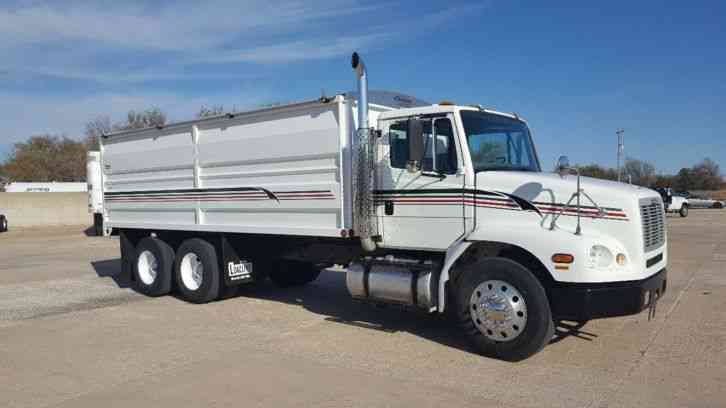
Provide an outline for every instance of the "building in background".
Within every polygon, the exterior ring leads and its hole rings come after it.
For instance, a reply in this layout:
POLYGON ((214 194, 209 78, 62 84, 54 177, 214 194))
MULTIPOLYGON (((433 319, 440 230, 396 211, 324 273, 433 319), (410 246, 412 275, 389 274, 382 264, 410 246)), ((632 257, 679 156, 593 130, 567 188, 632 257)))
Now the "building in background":
POLYGON ((5 192, 11 193, 16 192, 87 192, 87 184, 83 182, 13 182, 5 185, 5 192))

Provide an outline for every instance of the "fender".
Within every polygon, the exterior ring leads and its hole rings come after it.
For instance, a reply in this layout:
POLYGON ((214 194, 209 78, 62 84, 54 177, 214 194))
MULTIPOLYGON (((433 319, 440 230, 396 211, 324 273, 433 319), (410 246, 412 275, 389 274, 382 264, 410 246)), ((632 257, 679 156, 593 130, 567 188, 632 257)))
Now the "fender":
POLYGON ((452 266, 459 258, 473 243, 465 240, 466 235, 455 242, 447 249, 445 257, 444 265, 441 271, 438 284, 438 304, 437 308, 440 313, 443 313, 445 309, 445 300, 446 296, 445 291, 445 286, 449 279, 449 271, 452 266))
POLYGON ((594 271, 586 267, 588 251, 595 244, 605 245, 615 251, 621 251, 630 257, 622 245, 611 237, 603 235, 592 229, 587 229, 580 235, 575 235, 573 231, 560 228, 553 230, 543 228, 530 220, 515 222, 509 217, 505 222, 490 222, 481 228, 477 228, 466 236, 456 241, 447 249, 443 267, 441 271, 438 285, 439 289, 437 310, 442 313, 445 309, 446 294, 445 285, 449 281, 451 267, 467 250, 472 245, 478 242, 500 243, 519 247, 529 252, 541 262, 555 281, 564 282, 604 282, 618 280, 628 280, 629 268, 616 271, 606 270, 594 271), (574 255, 575 261, 565 269, 556 269, 551 257, 556 253, 568 253, 574 255))

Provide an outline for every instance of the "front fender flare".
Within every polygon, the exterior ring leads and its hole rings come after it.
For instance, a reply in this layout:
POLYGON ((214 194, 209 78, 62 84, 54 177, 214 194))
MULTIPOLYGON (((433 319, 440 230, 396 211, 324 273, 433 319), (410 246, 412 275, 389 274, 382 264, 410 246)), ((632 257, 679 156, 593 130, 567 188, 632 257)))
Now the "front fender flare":
POLYGON ((446 293, 446 284, 449 280, 449 271, 453 265, 459 258, 473 243, 462 239, 457 241, 448 248, 445 257, 444 265, 440 274, 438 286, 438 303, 437 308, 440 313, 443 313, 445 309, 446 293))

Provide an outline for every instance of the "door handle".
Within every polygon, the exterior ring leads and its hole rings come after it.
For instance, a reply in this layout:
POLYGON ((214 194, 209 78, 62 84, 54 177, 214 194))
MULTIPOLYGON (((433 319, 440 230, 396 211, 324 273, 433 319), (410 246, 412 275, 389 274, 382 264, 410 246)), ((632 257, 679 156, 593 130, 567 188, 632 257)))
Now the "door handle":
POLYGON ((384 205, 385 215, 393 215, 394 213, 394 202, 392 201, 385 201, 384 205))

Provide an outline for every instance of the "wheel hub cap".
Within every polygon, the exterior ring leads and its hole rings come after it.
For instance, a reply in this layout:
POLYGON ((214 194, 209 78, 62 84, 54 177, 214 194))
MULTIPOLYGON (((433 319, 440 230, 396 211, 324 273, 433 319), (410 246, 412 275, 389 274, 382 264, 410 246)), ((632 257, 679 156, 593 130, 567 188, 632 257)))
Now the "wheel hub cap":
POLYGON ((138 256, 137 266, 138 274, 142 282, 146 285, 151 285, 155 281, 157 274, 158 263, 156 257, 151 251, 145 250, 138 256))
POLYGON ((193 253, 187 253, 182 259, 180 266, 180 270, 182 281, 186 288, 193 291, 198 289, 202 285, 204 272, 204 268, 197 255, 193 253))
POLYGON ((498 280, 488 280, 478 285, 472 294, 470 299, 471 317, 477 329, 489 339, 502 342, 514 340, 525 329, 527 314, 526 304, 522 295, 515 287, 506 282, 498 280))

